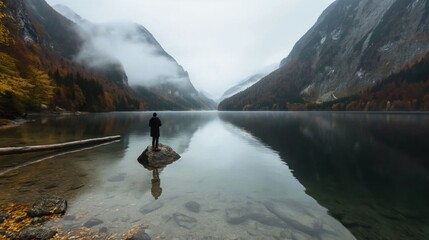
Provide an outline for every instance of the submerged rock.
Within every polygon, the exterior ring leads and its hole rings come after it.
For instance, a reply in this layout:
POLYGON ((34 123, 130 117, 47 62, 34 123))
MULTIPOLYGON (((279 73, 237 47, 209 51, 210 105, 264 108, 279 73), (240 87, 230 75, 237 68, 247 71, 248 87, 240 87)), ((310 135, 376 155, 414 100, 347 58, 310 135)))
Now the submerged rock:
POLYGON ((9 219, 9 214, 5 213, 0 213, 0 224, 4 222, 8 217, 9 219))
POLYGON ((150 236, 146 233, 144 229, 140 229, 137 233, 130 237, 126 238, 126 240, 151 240, 150 236))
POLYGON ((152 202, 148 204, 147 204, 140 209, 140 212, 143 214, 147 214, 154 211, 159 209, 164 206, 164 203, 159 201, 154 201, 156 202, 152 202))
POLYGON ((264 204, 265 208, 284 222, 290 227, 313 237, 318 237, 324 232, 331 233, 323 228, 323 222, 319 219, 318 219, 313 216, 309 216, 301 213, 301 217, 296 217, 299 215, 293 215, 290 209, 272 202, 265 202, 264 204), (311 221, 304 221, 304 218, 311 219, 311 221))
POLYGON ((159 151, 157 151, 153 150, 151 146, 148 146, 144 152, 139 156, 138 160, 143 166, 149 170, 153 170, 157 168, 162 168, 174 162, 180 158, 180 155, 178 154, 170 147, 169 146, 160 144, 159 147, 159 151))
POLYGON ((263 208, 262 207, 254 206, 253 204, 249 204, 242 207, 238 207, 226 209, 226 219, 227 223, 235 225, 238 224, 242 224, 249 220, 253 220, 265 225, 282 228, 286 228, 286 224, 280 219, 274 216, 263 208))
POLYGON ((58 197, 49 197, 45 198, 42 198, 38 200, 32 205, 31 209, 27 212, 28 216, 33 217, 40 217, 47 216, 55 214, 64 214, 67 208, 67 202, 65 199, 58 197))
POLYGON ((31 223, 32 225, 41 224, 45 222, 46 220, 40 217, 36 217, 32 219, 31 223))
POLYGON ((18 233, 18 234, 13 237, 13 239, 20 240, 26 240, 30 239, 41 240, 47 240, 52 238, 57 232, 54 230, 44 227, 35 227, 32 226, 25 228, 18 233))
POLYGON ((193 228, 197 225, 197 219, 188 216, 180 213, 176 213, 174 214, 173 215, 173 219, 177 225, 178 225, 189 230, 193 228))
POLYGON ((196 213, 200 212, 200 204, 194 201, 190 201, 186 203, 185 206, 189 211, 196 213))
POLYGON ((90 228, 97 225, 104 223, 102 220, 94 218, 91 219, 84 223, 84 226, 88 228, 90 228))

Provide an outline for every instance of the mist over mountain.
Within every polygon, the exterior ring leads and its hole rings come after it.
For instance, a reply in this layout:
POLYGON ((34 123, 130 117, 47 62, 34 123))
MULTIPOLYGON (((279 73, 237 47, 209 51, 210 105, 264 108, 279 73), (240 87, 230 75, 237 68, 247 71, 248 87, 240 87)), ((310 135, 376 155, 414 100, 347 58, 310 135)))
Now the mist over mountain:
POLYGON ((56 8, 70 18, 66 18, 43 0, 0 0, 0 116, 13 118, 29 111, 88 111, 93 112, 110 111, 163 110, 189 110, 212 109, 216 106, 212 101, 197 92, 190 81, 187 73, 171 56, 166 53, 150 33, 142 26, 132 23, 92 24, 64 6, 56 8))
MULTIPOLYGON (((394 101, 404 101, 401 97, 395 97, 381 89, 385 97, 375 96, 375 93, 369 94, 369 100, 360 94, 383 83, 389 76, 399 72, 404 71, 426 56, 429 51, 429 2, 425 0, 385 0, 373 1, 337 0, 326 9, 312 28, 298 41, 289 55, 282 61, 279 69, 273 72, 245 91, 225 100, 220 104, 219 109, 226 110, 291 110, 295 109, 304 110, 315 108, 320 104, 350 97, 356 98, 356 102, 350 101, 342 102, 339 109, 346 109, 349 104, 353 105, 348 109, 354 109, 357 104, 372 105, 375 100, 379 110, 390 109, 394 101)), ((405 101, 416 100, 415 110, 420 109, 427 93, 422 92, 405 101)), ((397 84, 392 88, 401 89, 397 84)))
POLYGON ((113 61, 104 69, 95 69, 77 62, 73 60, 85 41, 76 32, 76 25, 55 11, 43 0, 24 1, 20 0, 0 0, 0 33, 1 37, 0 46, 0 116, 13 117, 27 111, 40 111, 47 108, 56 109, 64 109, 72 111, 102 111, 125 110, 140 110, 140 101, 126 83, 126 75, 120 63, 113 61))
POLYGON ((278 67, 277 65, 270 65, 259 71, 259 72, 249 76, 224 92, 220 99, 217 100, 217 102, 220 102, 227 98, 228 98, 236 94, 245 90, 253 85, 271 72, 275 69, 279 68, 278 67))
POLYGON ((77 62, 97 68, 104 68, 110 64, 112 60, 117 60, 123 65, 128 78, 128 84, 135 89, 136 93, 143 99, 147 101, 147 106, 152 109, 158 109, 157 105, 166 107, 166 110, 173 110, 180 106, 178 110, 185 110, 194 109, 198 110, 205 109, 213 109, 215 106, 210 100, 199 94, 190 81, 188 73, 177 62, 172 56, 167 53, 148 30, 144 27, 138 24, 130 22, 115 22, 99 24, 92 23, 84 19, 67 7, 63 5, 57 5, 53 7, 59 12, 76 23, 79 27, 78 32, 85 41, 83 45, 75 59, 77 62), (157 102, 150 102, 151 97, 147 95, 159 95, 157 102), (161 100, 169 103, 160 103, 161 100))

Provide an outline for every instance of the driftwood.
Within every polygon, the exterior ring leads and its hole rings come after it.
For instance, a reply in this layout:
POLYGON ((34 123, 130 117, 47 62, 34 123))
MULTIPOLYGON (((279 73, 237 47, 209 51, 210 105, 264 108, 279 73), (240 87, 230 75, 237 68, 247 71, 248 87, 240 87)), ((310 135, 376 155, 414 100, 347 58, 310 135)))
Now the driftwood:
POLYGON ((101 143, 113 141, 117 140, 121 138, 120 135, 115 135, 117 136, 112 136, 100 138, 96 138, 69 142, 56 144, 44 145, 31 146, 15 147, 10 147, 0 148, 0 155, 17 154, 32 152, 43 151, 55 150, 75 147, 79 147, 91 145, 101 143))

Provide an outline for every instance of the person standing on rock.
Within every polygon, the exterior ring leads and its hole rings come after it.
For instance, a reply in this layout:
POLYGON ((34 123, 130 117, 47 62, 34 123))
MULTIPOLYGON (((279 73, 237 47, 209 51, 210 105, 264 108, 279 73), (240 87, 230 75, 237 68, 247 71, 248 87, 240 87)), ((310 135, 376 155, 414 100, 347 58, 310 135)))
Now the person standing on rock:
POLYGON ((160 131, 159 127, 162 125, 161 120, 157 117, 157 113, 153 113, 153 117, 151 118, 149 122, 149 126, 151 129, 152 145, 152 149, 156 151, 159 151, 158 144, 160 135, 160 131))

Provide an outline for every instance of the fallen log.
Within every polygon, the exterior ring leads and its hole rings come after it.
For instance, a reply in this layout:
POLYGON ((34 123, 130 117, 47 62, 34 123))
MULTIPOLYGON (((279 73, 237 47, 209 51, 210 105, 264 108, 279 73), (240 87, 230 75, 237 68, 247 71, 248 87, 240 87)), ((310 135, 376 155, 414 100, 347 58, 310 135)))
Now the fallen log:
POLYGON ((82 140, 63 143, 46 145, 27 146, 19 147, 10 147, 0 148, 0 155, 18 154, 31 152, 44 151, 63 149, 75 147, 79 147, 91 145, 100 143, 113 141, 121 139, 120 135, 115 135, 117 136, 112 136, 82 140))

